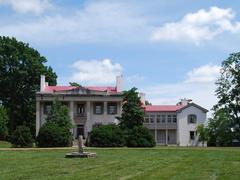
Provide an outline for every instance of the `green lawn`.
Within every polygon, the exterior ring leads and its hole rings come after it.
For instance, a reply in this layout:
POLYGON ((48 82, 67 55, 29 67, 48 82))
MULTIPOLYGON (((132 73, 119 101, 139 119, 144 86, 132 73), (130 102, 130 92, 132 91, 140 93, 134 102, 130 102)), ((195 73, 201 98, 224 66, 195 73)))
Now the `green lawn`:
POLYGON ((5 141, 0 141, 0 148, 10 148, 11 146, 11 144, 9 142, 5 141))
POLYGON ((9 179, 65 179, 110 179, 240 179, 240 148, 208 148, 204 149, 200 148, 193 148, 157 147, 159 148, 147 149, 129 149, 125 148, 113 149, 88 149, 88 151, 97 152, 97 157, 88 159, 65 159, 64 157, 65 153, 72 150, 39 150, 17 151, 0 151, 0 179, 6 180, 9 179))

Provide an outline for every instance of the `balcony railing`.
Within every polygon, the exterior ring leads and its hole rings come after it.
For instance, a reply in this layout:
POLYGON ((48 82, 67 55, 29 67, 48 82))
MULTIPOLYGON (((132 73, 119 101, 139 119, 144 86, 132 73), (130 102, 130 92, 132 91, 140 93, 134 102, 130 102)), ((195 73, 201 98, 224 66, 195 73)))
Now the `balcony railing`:
POLYGON ((75 114, 74 116, 74 120, 75 124, 85 124, 85 123, 87 120, 87 116, 85 115, 79 115, 75 114))
POLYGON ((156 129, 154 128, 159 129, 177 129, 177 123, 156 123, 158 124, 152 123, 143 123, 144 126, 150 129, 156 129))

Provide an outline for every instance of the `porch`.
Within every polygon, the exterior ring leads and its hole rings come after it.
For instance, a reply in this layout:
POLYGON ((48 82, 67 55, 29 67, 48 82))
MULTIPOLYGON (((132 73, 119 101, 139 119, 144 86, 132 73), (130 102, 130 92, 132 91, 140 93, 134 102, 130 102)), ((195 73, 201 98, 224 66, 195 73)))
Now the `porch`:
POLYGON ((154 138, 157 145, 177 145, 177 129, 150 129, 150 132, 151 134, 154 138))

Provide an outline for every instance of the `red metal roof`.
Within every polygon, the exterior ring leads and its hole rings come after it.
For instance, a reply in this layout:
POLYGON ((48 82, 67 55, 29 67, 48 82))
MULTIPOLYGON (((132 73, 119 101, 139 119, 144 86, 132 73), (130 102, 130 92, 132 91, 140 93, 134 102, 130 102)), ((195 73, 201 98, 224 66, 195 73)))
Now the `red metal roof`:
POLYGON ((146 112, 175 112, 179 110, 185 106, 186 105, 146 105, 148 106, 143 106, 146 112))
POLYGON ((90 90, 97 91, 104 91, 113 92, 117 92, 117 91, 116 87, 112 87, 108 86, 104 87, 98 86, 87 86, 89 87, 84 87, 90 90))
MULTIPOLYGON (((44 92, 49 92, 47 93, 62 91, 66 91, 71 90, 79 88, 75 86, 46 86, 44 90, 44 92)), ((103 86, 91 86, 87 87, 82 87, 84 88, 95 91, 104 91, 113 92, 117 92, 116 87, 112 87, 108 86, 107 87, 103 86)))
POLYGON ((78 87, 68 86, 46 86, 44 90, 44 92, 51 92, 64 91, 76 89, 78 87))

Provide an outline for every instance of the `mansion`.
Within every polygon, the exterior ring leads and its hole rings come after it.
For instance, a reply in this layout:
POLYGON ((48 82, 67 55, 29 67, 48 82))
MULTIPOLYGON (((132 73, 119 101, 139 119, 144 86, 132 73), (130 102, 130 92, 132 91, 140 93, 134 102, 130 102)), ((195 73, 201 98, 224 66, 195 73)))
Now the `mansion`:
MULTIPOLYGON (((47 115, 50 113, 53 101, 57 98, 62 103, 68 107, 73 126, 72 133, 75 139, 80 135, 86 138, 91 131, 93 127, 102 124, 119 123, 116 117, 120 117, 122 112, 123 96, 123 76, 117 76, 116 81, 116 87, 104 86, 88 86, 84 87, 68 86, 49 86, 47 82, 45 82, 45 76, 41 75, 40 91, 36 93, 36 134, 37 136, 41 126, 45 123, 47 115)), ((157 144, 162 145, 196 146, 200 145, 196 131, 197 125, 205 123, 207 110, 200 106, 186 99, 183 99, 175 105, 145 105, 145 98, 143 93, 140 93, 141 98, 145 112, 144 125, 149 129, 157 144)))

